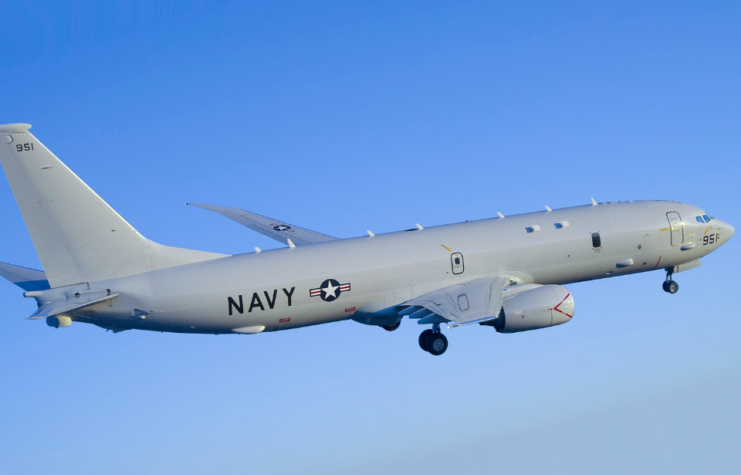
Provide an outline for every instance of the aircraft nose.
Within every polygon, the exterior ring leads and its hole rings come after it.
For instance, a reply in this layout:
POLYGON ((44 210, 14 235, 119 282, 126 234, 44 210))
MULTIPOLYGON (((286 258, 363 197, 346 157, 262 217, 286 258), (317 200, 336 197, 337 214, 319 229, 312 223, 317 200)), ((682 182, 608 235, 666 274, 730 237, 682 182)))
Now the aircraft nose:
POLYGON ((729 240, 734 234, 735 230, 733 226, 727 222, 720 220, 716 220, 718 221, 717 226, 721 228, 722 229, 722 233, 725 241, 729 240))

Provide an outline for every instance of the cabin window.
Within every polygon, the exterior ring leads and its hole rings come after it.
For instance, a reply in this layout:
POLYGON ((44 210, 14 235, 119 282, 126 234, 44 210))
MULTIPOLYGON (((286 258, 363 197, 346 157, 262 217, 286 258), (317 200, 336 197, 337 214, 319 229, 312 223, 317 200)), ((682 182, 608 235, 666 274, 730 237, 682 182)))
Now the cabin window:
POLYGON ((599 232, 596 232, 591 234, 593 247, 594 248, 596 249, 601 248, 601 238, 599 232))
POLYGON ((705 223, 709 223, 711 220, 711 218, 707 215, 703 215, 703 217, 705 221, 705 223))
POLYGON ((700 223, 705 223, 704 218, 701 216, 696 216, 696 220, 700 223))

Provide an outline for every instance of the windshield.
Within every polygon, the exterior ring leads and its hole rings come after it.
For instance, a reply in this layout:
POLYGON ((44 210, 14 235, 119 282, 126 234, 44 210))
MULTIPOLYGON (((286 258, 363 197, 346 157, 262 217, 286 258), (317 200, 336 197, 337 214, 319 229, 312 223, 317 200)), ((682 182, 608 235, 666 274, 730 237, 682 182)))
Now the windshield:
POLYGON ((697 222, 702 223, 708 223, 710 222, 712 218, 711 218, 707 215, 703 215, 699 216, 696 216, 696 218, 697 222))

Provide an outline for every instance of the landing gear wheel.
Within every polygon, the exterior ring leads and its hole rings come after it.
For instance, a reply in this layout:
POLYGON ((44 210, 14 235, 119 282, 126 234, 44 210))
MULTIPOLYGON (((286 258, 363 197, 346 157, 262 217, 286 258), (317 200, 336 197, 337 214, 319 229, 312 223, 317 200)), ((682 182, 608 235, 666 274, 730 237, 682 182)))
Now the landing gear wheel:
POLYGON ((421 349, 425 351, 429 351, 427 346, 426 345, 426 340, 428 336, 432 335, 432 330, 428 329, 422 332, 419 337, 419 345, 421 349))
POLYGON ((668 289, 669 281, 665 281, 662 283, 662 287, 665 292, 669 292, 669 287, 668 289))
POLYGON ((427 347, 427 351, 433 355, 439 355, 443 354, 446 350, 448 346, 448 339, 441 333, 437 332, 433 333, 426 338, 425 345, 427 347))
POLYGON ((394 325, 386 326, 382 326, 383 329, 387 331, 393 331, 399 328, 401 321, 399 321, 394 325))

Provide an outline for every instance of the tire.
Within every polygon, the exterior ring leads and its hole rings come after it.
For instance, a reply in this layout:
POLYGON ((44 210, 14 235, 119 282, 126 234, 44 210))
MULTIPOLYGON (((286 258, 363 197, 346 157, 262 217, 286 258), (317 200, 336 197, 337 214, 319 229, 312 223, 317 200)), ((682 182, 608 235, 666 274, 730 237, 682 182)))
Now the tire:
POLYGON ((670 294, 674 294, 678 292, 679 287, 678 283, 674 281, 670 281, 667 287, 668 290, 667 290, 670 294))
POLYGON ((664 281, 662 285, 662 287, 665 292, 669 292, 669 287, 668 289, 669 283, 669 281, 664 281))
POLYGON ((428 329, 422 332, 419 337, 419 345, 422 350, 427 351, 428 351, 426 344, 426 341, 429 336, 433 334, 432 330, 428 329))
POLYGON ((431 354, 436 356, 441 355, 447 350, 448 344, 448 340, 443 334, 438 332, 439 333, 434 333, 427 337, 425 344, 428 349, 427 351, 431 354))

